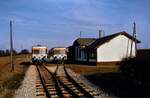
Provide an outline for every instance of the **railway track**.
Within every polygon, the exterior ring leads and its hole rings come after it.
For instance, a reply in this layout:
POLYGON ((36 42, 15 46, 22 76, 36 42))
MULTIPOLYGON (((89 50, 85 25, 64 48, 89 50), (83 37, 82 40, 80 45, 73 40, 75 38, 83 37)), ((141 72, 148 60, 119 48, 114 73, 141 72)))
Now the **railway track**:
POLYGON ((40 64, 38 65, 36 65, 39 78, 38 83, 37 85, 36 83, 39 92, 39 96, 44 96, 48 98, 63 98, 62 92, 61 92, 59 84, 56 79, 55 77, 44 65, 40 64))
POLYGON ((79 81, 75 81, 68 73, 65 67, 65 65, 61 65, 57 64, 57 68, 56 69, 55 74, 58 80, 62 82, 63 84, 64 82, 64 85, 71 89, 73 92, 77 94, 79 98, 99 98, 99 94, 98 94, 94 91, 92 90, 83 83, 79 81))
POLYGON ((55 73, 50 72, 45 66, 46 65, 40 64, 36 64, 38 74, 37 77, 38 78, 37 83, 37 92, 38 92, 37 96, 40 96, 40 98, 71 98, 99 98, 99 95, 92 90, 90 89, 81 82, 76 82, 68 73, 64 65, 57 64, 57 67, 55 73))

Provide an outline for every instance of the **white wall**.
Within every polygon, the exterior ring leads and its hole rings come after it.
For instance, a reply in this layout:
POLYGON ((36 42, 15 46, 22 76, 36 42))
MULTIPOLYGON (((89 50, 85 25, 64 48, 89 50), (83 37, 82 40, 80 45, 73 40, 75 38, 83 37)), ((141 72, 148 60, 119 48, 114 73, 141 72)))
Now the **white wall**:
MULTIPOLYGON (((108 42, 107 42, 99 47, 98 49, 97 47, 97 62, 107 62, 116 61, 120 61, 123 59, 121 58, 129 57, 130 55, 131 46, 132 40, 131 40, 125 36, 123 35, 118 35, 118 36, 108 42)), ((135 44, 133 41, 132 52, 132 56, 135 56, 135 44)))

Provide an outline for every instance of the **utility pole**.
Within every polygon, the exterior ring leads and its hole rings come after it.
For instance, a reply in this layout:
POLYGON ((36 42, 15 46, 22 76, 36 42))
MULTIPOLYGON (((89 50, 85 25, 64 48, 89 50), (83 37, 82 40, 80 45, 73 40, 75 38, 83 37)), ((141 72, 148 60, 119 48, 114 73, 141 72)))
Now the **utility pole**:
POLYGON ((12 20, 10 20, 10 55, 11 67, 11 71, 14 71, 14 67, 13 56, 13 45, 12 32, 12 20))
POLYGON ((135 40, 135 57, 137 54, 137 45, 136 32, 136 23, 134 21, 133 25, 134 23, 133 32, 134 36, 133 36, 135 40))
POLYGON ((80 39, 81 37, 82 32, 80 30, 80 39))
POLYGON ((136 23, 134 21, 133 26, 133 33, 132 38, 133 36, 131 46, 130 57, 132 57, 132 53, 133 43, 135 40, 135 57, 136 55, 137 50, 137 46, 136 33, 136 23))

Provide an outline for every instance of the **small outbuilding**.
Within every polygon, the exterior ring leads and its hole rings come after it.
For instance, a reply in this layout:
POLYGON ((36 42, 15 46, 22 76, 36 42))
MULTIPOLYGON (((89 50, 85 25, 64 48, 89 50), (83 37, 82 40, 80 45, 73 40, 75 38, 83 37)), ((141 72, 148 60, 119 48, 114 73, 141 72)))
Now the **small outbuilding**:
POLYGON ((69 55, 72 61, 86 63, 90 63, 100 65, 104 65, 117 64, 123 60, 124 58, 135 57, 136 55, 136 43, 140 43, 140 41, 139 41, 127 33, 125 32, 120 32, 118 33, 117 33, 110 35, 99 38, 80 38, 76 39, 71 47, 69 47, 69 55))

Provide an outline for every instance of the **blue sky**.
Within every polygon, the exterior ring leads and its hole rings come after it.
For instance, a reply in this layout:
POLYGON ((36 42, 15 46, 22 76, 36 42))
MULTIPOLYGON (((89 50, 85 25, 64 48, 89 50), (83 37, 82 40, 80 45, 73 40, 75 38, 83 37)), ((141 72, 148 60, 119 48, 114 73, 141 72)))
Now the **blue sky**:
POLYGON ((59 46, 68 46, 72 44, 75 39, 79 37, 79 32, 82 31, 82 37, 98 37, 98 30, 104 30, 106 36, 107 35, 121 31, 126 31, 132 34, 133 22, 135 21, 137 24, 137 33, 138 39, 143 42, 138 47, 145 48, 150 48, 150 32, 149 34, 150 28, 150 1, 148 0, 0 0, 0 49, 5 49, 9 48, 9 22, 10 16, 13 20, 13 28, 14 48, 18 50, 25 48, 30 49, 32 45, 40 44, 49 46, 49 48, 59 46))

